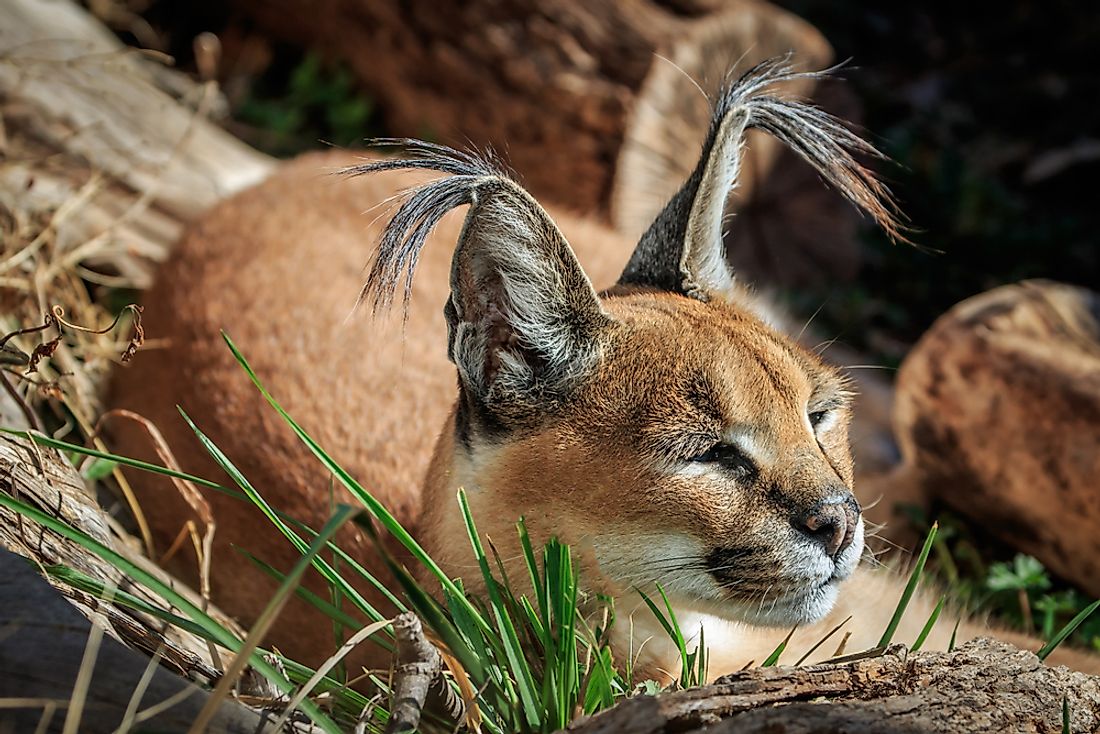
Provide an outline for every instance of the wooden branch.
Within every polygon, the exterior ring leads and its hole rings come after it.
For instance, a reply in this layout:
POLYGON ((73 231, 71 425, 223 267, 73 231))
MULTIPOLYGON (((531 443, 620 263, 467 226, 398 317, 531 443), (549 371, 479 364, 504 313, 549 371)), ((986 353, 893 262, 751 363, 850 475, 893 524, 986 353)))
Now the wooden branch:
POLYGON ((836 732, 942 732, 1061 731, 1062 701, 1069 702, 1072 732, 1092 732, 1100 725, 1100 679, 1066 669, 1045 667, 1034 655, 997 641, 980 638, 951 653, 911 653, 898 644, 880 656, 804 667, 759 668, 725 677, 709 686, 658 696, 631 699, 613 709, 574 724, 568 731, 580 734, 651 734, 690 731, 706 727, 707 732, 831 733, 836 732))
POLYGON ((419 618, 411 611, 397 616, 392 623, 397 644, 397 665, 394 671, 392 706, 386 730, 387 734, 417 730, 424 707, 438 708, 454 719, 459 720, 464 716, 464 702, 453 692, 442 673, 443 657, 425 635, 419 618))

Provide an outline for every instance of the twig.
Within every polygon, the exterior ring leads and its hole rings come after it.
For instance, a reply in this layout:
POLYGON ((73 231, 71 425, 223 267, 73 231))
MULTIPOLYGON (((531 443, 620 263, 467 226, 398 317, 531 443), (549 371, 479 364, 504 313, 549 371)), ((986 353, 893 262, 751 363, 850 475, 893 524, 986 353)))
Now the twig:
POLYGON ((428 639, 418 618, 412 611, 396 616, 393 623, 394 633, 397 644, 398 664, 395 669, 393 680, 393 701, 386 734, 417 730, 422 713, 430 696, 433 704, 439 705, 446 713, 456 719, 460 719, 464 714, 465 703, 450 686, 442 673, 443 660, 438 650, 428 639))
POLYGON ((9 381, 6 376, 0 374, 0 383, 12 399, 16 406, 20 409, 32 430, 40 431, 41 427, 35 414, 23 398, 9 381))

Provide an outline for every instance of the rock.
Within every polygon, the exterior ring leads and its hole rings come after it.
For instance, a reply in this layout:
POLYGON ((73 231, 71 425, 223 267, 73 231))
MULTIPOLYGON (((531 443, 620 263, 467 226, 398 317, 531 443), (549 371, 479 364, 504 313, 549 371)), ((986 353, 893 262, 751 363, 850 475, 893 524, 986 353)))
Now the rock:
POLYGON ((898 487, 918 487, 927 498, 937 498, 1015 548, 1035 556, 1054 573, 1078 585, 1092 595, 1100 594, 1100 294, 1078 287, 1043 281, 1029 281, 996 289, 964 301, 939 319, 908 355, 898 375, 894 423, 904 462, 889 482, 898 487))

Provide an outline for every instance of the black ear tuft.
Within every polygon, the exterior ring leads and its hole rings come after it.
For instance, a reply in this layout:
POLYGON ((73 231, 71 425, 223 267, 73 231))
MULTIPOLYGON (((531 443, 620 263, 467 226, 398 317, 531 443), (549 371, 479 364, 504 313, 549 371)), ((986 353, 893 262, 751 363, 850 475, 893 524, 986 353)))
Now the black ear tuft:
POLYGON ((857 207, 866 212, 895 240, 904 240, 904 224, 888 189, 854 158, 854 153, 883 158, 878 150, 843 125, 839 120, 816 107, 767 93, 774 84, 801 78, 820 78, 829 72, 795 72, 786 58, 764 61, 724 88, 716 101, 709 131, 698 163, 693 173, 641 238, 619 282, 624 285, 647 286, 704 299, 729 291, 734 279, 726 263, 721 224, 729 191, 738 184, 745 130, 752 128, 765 130, 792 148, 857 207))

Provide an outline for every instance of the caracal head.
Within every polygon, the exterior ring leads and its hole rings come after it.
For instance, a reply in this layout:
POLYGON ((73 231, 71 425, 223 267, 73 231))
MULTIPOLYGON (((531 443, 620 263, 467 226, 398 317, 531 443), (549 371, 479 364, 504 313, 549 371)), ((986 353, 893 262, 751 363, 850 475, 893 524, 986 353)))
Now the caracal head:
POLYGON ((839 583, 854 571, 863 549, 863 521, 852 493, 852 464, 847 438, 850 392, 837 372, 761 322, 751 311, 725 301, 704 302, 663 292, 611 292, 602 303, 611 320, 600 337, 599 358, 567 402, 535 426, 494 439, 482 434, 457 452, 452 486, 465 486, 476 516, 497 542, 515 534, 509 526, 520 513, 539 537, 559 536, 581 555, 587 589, 623 598, 636 586, 650 593, 658 583, 676 604, 738 621, 789 626, 816 620, 831 609, 839 583))
POLYGON ((832 608, 839 583, 853 572, 863 549, 863 521, 851 488, 853 471, 847 436, 850 394, 838 372, 766 324, 726 264, 722 228, 725 200, 738 179, 744 131, 757 126, 780 136, 854 202, 896 233, 887 193, 849 153, 874 149, 816 108, 765 94, 767 86, 799 75, 772 61, 752 70, 722 93, 696 170, 641 239, 617 285, 597 294, 554 222, 524 189, 483 160, 438 146, 405 141, 414 158, 367 163, 358 172, 407 167, 429 168, 452 174, 411 192, 387 226, 364 293, 380 306, 411 271, 432 227, 451 207, 470 205, 455 255, 445 316, 449 326, 448 354, 458 370, 460 392, 452 421, 444 430, 426 486, 422 541, 448 572, 478 585, 454 492, 465 489, 480 531, 491 538, 514 579, 524 578, 514 524, 522 515, 536 544, 555 536, 574 547, 586 592, 620 596, 661 586, 677 605, 738 621, 784 626, 818 620, 832 608))

